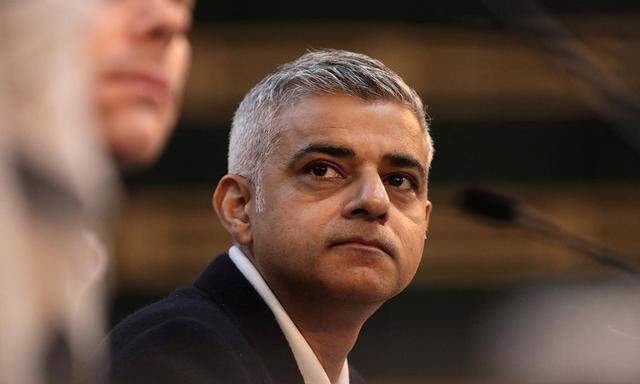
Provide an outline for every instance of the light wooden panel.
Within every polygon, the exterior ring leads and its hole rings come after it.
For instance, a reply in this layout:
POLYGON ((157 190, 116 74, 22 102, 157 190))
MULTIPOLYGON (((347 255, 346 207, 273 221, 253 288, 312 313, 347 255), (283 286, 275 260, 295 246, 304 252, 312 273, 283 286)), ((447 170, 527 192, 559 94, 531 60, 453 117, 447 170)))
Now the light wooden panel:
MULTIPOLYGON (((544 50, 513 33, 491 29, 415 24, 362 22, 307 21, 284 23, 224 23, 195 30, 194 36, 194 62, 186 96, 186 117, 204 122, 228 122, 239 101, 248 90, 278 65, 296 58, 310 48, 337 48, 363 52, 381 60, 404 77, 407 82, 419 91, 438 119, 472 120, 481 119, 571 119, 593 113, 566 71, 560 69, 544 50)), ((576 34, 607 68, 635 90, 640 89, 640 76, 637 70, 640 65, 640 15, 587 16, 564 20, 567 28, 576 34)))
MULTIPOLYGON (((117 231, 115 251, 116 269, 119 285, 125 287, 156 289, 167 289, 191 282, 202 268, 217 254, 230 246, 231 238, 220 226, 210 206, 210 187, 195 188, 150 188, 138 190, 125 199, 117 231)), ((585 275, 605 272, 601 268, 557 245, 545 243, 539 238, 519 230, 496 228, 460 213, 452 202, 461 185, 432 185, 431 196, 434 208, 428 240, 422 264, 414 282, 413 287, 448 286, 478 286, 519 282, 559 275, 585 275)), ((529 203, 543 213, 573 231, 602 241, 640 263, 640 184, 594 184, 547 184, 498 185, 493 188, 529 203)))

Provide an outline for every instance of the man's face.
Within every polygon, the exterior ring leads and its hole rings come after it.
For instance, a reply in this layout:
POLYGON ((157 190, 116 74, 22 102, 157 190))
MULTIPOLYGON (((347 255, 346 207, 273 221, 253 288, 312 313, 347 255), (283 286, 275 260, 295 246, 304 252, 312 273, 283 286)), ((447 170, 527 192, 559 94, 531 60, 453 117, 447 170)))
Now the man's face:
POLYGON ((191 24, 191 17, 194 0, 107 0, 100 4, 90 26, 87 48, 93 75, 92 82, 96 109, 102 134, 108 149, 121 164, 126 166, 146 164, 156 158, 173 128, 178 112, 190 58, 190 47, 187 34, 191 24))
POLYGON ((407 107, 386 100, 369 102, 343 95, 309 96, 283 112, 279 120, 283 125, 282 140, 278 148, 267 162, 261 183, 265 209, 258 214, 251 208, 252 258, 273 289, 280 295, 292 293, 343 300, 379 303, 400 292, 412 280, 421 259, 431 206, 427 198, 427 146, 425 136, 417 120, 407 107))

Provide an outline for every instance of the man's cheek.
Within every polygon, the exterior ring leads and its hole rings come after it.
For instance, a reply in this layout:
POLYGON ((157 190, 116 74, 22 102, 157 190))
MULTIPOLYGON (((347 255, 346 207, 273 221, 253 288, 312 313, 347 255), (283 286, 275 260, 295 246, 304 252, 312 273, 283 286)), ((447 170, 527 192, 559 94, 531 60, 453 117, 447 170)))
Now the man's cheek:
POLYGON ((425 232, 421 231, 422 226, 413 226, 412 230, 406 233, 406 235, 400 237, 401 245, 405 251, 405 256, 409 264, 415 265, 419 264, 421 258, 424 250, 425 240, 425 232))
POLYGON ((182 38, 175 42, 170 55, 171 59, 168 64, 170 80, 173 87, 172 87, 176 97, 180 98, 186 81, 187 73, 191 58, 191 49, 190 44, 186 38, 182 38))

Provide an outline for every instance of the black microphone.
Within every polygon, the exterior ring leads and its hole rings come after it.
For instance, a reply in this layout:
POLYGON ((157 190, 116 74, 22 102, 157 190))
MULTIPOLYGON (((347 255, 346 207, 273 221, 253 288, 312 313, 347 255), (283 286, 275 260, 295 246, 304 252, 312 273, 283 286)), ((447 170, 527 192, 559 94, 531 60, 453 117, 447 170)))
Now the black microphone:
POLYGON ((495 192, 479 188, 467 188, 459 193, 457 197, 457 204, 464 212, 490 220, 496 224, 513 225, 542 234, 544 238, 561 244, 598 262, 603 265, 634 274, 638 269, 625 261, 623 257, 608 247, 582 236, 570 232, 549 219, 545 218, 511 198, 495 192))
POLYGON ((506 196, 489 191, 477 188, 469 188, 462 191, 459 197, 459 204, 466 212, 499 221, 511 223, 519 216, 519 207, 516 201, 506 196))

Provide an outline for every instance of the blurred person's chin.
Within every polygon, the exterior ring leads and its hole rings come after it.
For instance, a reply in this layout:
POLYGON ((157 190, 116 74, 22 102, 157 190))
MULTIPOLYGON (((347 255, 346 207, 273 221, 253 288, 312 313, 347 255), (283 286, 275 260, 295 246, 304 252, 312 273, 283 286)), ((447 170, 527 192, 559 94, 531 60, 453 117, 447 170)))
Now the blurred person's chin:
POLYGON ((150 108, 138 107, 140 108, 132 108, 112 114, 105 119, 102 130, 106 140, 108 150, 121 169, 129 170, 147 166, 157 159, 165 146, 173 121, 163 121, 162 117, 158 116, 157 112, 150 108))

